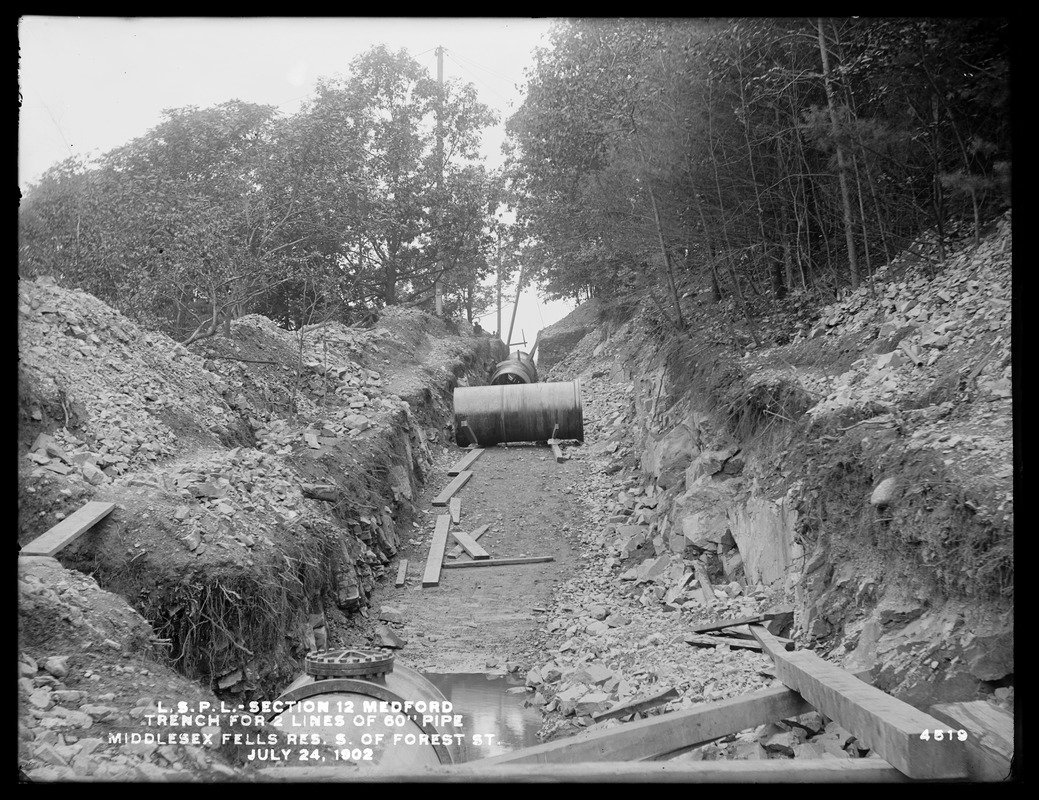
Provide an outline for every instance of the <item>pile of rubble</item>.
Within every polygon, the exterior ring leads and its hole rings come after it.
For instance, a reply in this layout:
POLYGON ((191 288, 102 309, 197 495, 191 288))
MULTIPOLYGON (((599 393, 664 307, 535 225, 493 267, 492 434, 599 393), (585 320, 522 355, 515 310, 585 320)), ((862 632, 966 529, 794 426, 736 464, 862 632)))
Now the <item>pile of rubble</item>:
POLYGON ((685 641, 696 623, 756 615, 775 605, 776 597, 762 586, 746 587, 735 581, 705 588, 697 576, 697 564, 670 551, 659 532, 658 489, 651 481, 647 484, 629 459, 634 449, 632 385, 611 381, 605 372, 590 366, 581 376, 584 407, 586 446, 570 450, 571 457, 587 464, 583 479, 562 491, 582 500, 586 510, 586 533, 582 538, 581 569, 557 595, 544 623, 547 634, 538 651, 541 661, 526 673, 531 699, 546 715, 541 737, 546 740, 573 728, 607 728, 639 715, 633 712, 618 719, 609 714, 609 710, 672 688, 674 694, 645 713, 654 714, 739 695, 773 685, 767 656, 742 649, 693 647, 685 641))
MULTIPOLYGON (((102 590, 90 576, 64 569, 53 559, 31 557, 32 566, 19 574, 19 616, 22 647, 52 654, 35 658, 23 649, 18 656, 18 685, 23 704, 19 716, 19 760, 33 782, 84 780, 140 781, 144 780, 207 781, 233 777, 236 773, 220 752, 220 736, 214 737, 209 745, 140 741, 114 743, 109 737, 113 732, 146 731, 144 715, 159 713, 158 703, 172 697, 195 705, 206 700, 215 706, 216 698, 148 656, 157 643, 149 625, 119 597, 102 590)), ((169 729, 152 729, 167 734, 169 729)))
MULTIPOLYGON (((1005 482, 1011 477, 1012 435, 1008 413, 997 405, 1010 403, 1012 386, 1011 343, 1012 221, 1008 211, 989 237, 951 253, 936 274, 915 256, 903 256, 878 270, 869 284, 863 285, 844 300, 823 310, 819 323, 794 340, 793 346, 812 338, 836 339, 860 333, 876 339, 867 352, 840 375, 826 375, 801 366, 797 370, 775 368, 775 354, 770 351, 747 356, 759 382, 778 376, 798 381, 809 393, 821 399, 807 413, 818 418, 869 404, 886 406, 911 428, 911 447, 945 450, 947 466, 956 466, 965 478, 986 471, 1005 482), (964 405, 955 419, 948 419, 956 402, 982 400, 964 405)), ((934 244, 917 255, 925 259, 934 257, 934 244)), ((1006 503, 1013 502, 1009 484, 1006 503)))

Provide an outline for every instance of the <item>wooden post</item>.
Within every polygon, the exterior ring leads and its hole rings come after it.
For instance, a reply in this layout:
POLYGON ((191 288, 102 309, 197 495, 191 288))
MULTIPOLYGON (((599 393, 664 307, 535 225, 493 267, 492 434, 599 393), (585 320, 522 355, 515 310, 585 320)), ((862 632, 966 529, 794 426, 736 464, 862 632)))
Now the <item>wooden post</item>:
POLYGON ((965 745, 957 739, 938 741, 922 735, 944 727, 939 720, 859 680, 841 668, 808 651, 787 652, 763 627, 753 625, 749 628, 774 662, 777 674, 782 682, 799 693, 818 710, 858 737, 860 741, 910 778, 926 780, 967 778, 965 745))

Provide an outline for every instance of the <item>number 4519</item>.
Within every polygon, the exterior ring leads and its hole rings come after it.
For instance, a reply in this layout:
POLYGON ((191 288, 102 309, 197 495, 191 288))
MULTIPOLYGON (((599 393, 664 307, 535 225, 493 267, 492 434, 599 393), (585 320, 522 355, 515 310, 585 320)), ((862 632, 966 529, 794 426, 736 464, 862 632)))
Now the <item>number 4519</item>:
POLYGON ((936 741, 943 741, 944 739, 953 740, 954 736, 960 741, 965 741, 968 737, 967 731, 961 729, 957 731, 936 729, 933 732, 925 728, 920 735, 920 739, 927 741, 932 739, 936 741))

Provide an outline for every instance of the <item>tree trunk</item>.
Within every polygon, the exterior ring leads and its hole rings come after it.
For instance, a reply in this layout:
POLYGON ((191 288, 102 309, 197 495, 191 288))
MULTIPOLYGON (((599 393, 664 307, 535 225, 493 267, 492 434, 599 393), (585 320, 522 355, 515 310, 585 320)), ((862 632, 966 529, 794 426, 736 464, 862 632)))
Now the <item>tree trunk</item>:
POLYGON ((817 20, 819 45, 822 63, 824 84, 833 135, 835 143, 838 167, 838 176, 844 216, 844 227, 852 289, 857 288, 859 284, 859 275, 853 233, 852 212, 844 151, 841 144, 838 120, 833 94, 828 52, 825 41, 822 19, 817 20))

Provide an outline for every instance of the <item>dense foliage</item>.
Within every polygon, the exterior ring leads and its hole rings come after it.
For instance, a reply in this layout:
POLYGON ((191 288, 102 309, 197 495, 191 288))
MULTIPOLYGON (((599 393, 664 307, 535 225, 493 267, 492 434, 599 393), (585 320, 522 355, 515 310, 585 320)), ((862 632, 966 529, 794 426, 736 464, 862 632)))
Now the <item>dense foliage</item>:
POLYGON ((745 295, 779 297, 792 290, 855 286, 923 229, 935 229, 942 238, 950 222, 963 221, 977 228, 1008 205, 1011 160, 1008 20, 998 19, 844 19, 702 20, 598 19, 561 22, 554 27, 549 47, 538 50, 524 105, 508 122, 517 146, 511 172, 524 236, 537 244, 537 274, 555 296, 622 295, 637 289, 651 290, 679 328, 684 324, 678 297, 690 285, 710 286, 715 297, 729 292, 746 308, 745 295))
POLYGON ((444 313, 473 315, 487 298, 478 291, 498 251, 487 217, 497 207, 501 180, 476 162, 480 131, 494 121, 491 111, 477 101, 473 87, 449 81, 441 85, 407 54, 376 47, 353 61, 349 79, 320 82, 314 97, 295 115, 283 118, 273 108, 231 101, 206 110, 192 107, 167 110, 160 124, 143 136, 89 164, 69 160, 51 169, 25 196, 19 214, 19 275, 51 275, 61 283, 90 291, 136 319, 190 341, 227 329, 233 316, 257 311, 290 328, 333 316, 352 322, 383 306, 431 299, 434 281, 442 279, 444 313))
POLYGON ((503 174, 491 173, 476 158, 481 130, 496 120, 468 84, 436 82, 408 54, 377 47, 354 60, 348 78, 323 81, 300 113, 284 118, 272 108, 231 101, 210 109, 174 108, 147 134, 89 164, 69 160, 52 168, 24 197, 19 216, 19 269, 22 276, 46 274, 94 293, 132 316, 189 341, 214 333, 238 313, 260 311, 288 328, 331 315, 352 322, 385 305, 430 303, 439 279, 446 313, 472 317, 491 301, 485 279, 503 261, 555 297, 649 293, 676 328, 685 326, 680 298, 692 290, 732 298, 750 322, 754 301, 774 302, 792 291, 830 294, 857 284, 925 229, 944 239, 953 225, 981 226, 1008 206, 1011 153, 1009 21, 1001 18, 956 18, 722 19, 578 19, 558 22, 528 73, 526 101, 508 122, 512 154, 503 174), (516 212, 516 224, 503 225, 499 211, 507 202, 516 212))

